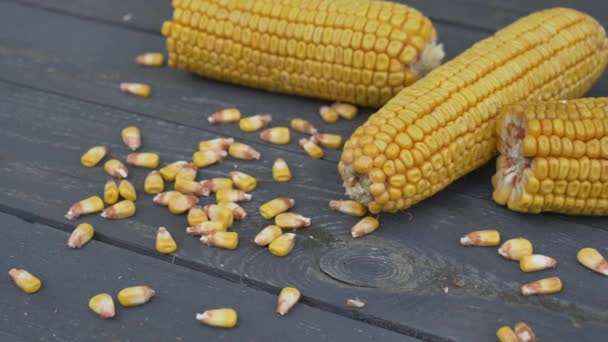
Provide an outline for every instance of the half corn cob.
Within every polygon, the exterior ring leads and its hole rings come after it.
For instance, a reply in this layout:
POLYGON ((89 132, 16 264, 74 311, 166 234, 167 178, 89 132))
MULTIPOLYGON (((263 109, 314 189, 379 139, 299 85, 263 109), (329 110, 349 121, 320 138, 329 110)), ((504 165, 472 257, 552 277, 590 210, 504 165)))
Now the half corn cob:
POLYGON ((168 65, 207 77, 272 91, 344 101, 369 106, 380 106, 397 94, 401 89, 417 80, 440 63, 444 55, 442 47, 436 43, 436 32, 430 20, 414 9, 401 4, 384 1, 356 0, 173 0, 173 20, 164 23, 162 29, 169 55, 168 65))
POLYGON ((354 199, 367 205, 372 213, 397 211, 411 206, 439 191, 455 180, 485 163, 493 156, 496 143, 494 133, 495 121, 502 106, 525 100, 569 99, 582 96, 604 70, 608 60, 608 41, 601 25, 589 16, 571 9, 555 8, 534 13, 501 30, 493 36, 478 43, 448 63, 434 70, 427 76, 401 92, 357 129, 345 145, 339 168, 347 194, 354 199))

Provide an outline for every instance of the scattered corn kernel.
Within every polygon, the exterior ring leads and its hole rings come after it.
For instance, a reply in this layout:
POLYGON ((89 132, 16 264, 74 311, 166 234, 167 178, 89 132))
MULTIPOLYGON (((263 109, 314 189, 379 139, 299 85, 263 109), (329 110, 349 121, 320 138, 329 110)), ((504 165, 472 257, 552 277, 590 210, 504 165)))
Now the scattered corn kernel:
POLYGON ((141 145, 141 133, 138 127, 130 126, 125 128, 121 131, 121 135, 123 143, 133 151, 137 150, 141 145))
POLYGON ((207 205, 202 208, 206 213, 210 221, 217 221, 221 222, 228 228, 232 226, 234 218, 232 212, 232 210, 226 207, 215 204, 210 204, 212 205, 207 205))
POLYGON ((130 200, 123 200, 105 209, 101 214, 102 217, 109 219, 122 219, 130 217, 136 214, 136 207, 134 202, 130 200))
POLYGON ((71 248, 80 248, 86 244, 87 242, 91 240, 95 232, 93 226, 87 223, 81 223, 76 227, 67 240, 66 245, 71 248))
POLYGON ((511 327, 507 326, 502 326, 497 330, 496 335, 499 341, 502 342, 520 342, 518 337, 511 327))
POLYGON ((117 183, 113 180, 109 180, 105 183, 104 188, 104 200, 107 204, 111 205, 117 202, 119 197, 119 193, 117 183))
POLYGON ((162 53, 154 53, 150 52, 148 53, 144 53, 139 55, 135 58, 135 62, 140 65, 147 66, 153 66, 155 67, 162 66, 164 62, 164 57, 162 53))
POLYGON ((241 190, 231 189, 221 189, 216 192, 216 203, 227 202, 235 202, 249 201, 252 199, 252 195, 245 192, 241 190))
POLYGON ((296 213, 286 212, 288 213, 281 213, 275 216, 275 224, 282 228, 298 228, 307 227, 311 225, 311 219, 296 213))
POLYGON ((547 256, 536 254, 524 255, 520 260, 520 269, 524 272, 532 272, 549 269, 550 268, 554 268, 558 262, 555 259, 547 256))
POLYGON ((267 219, 271 219, 281 213, 285 212, 290 209, 295 205, 295 200, 290 198, 279 197, 267 202, 260 206, 259 211, 262 216, 267 219))
POLYGON ((522 294, 526 296, 531 295, 536 295, 551 294, 556 293, 561 291, 562 287, 562 283, 559 277, 549 277, 526 284, 521 287, 522 294))
POLYGON ((500 233, 496 230, 482 230, 471 232, 460 238, 460 244, 464 246, 498 246, 500 243, 500 233))
POLYGON ((41 289, 42 283, 39 279, 27 271, 22 269, 17 269, 13 268, 8 272, 17 287, 18 287, 24 292, 28 294, 36 293, 41 289))
POLYGON ((111 176, 117 178, 127 178, 128 176, 128 170, 126 166, 121 162, 120 161, 115 159, 112 159, 107 161, 104 165, 104 171, 111 176))
POLYGON ((159 170, 160 174, 165 181, 167 181, 171 182, 175 180, 176 176, 178 173, 188 162, 184 161, 177 161, 163 167, 159 170))
POLYGON ((233 181, 229 178, 211 178, 213 179, 204 180, 200 181, 200 184, 204 187, 210 192, 216 192, 222 190, 232 190, 233 188, 233 181))
POLYGON ((354 299, 348 299, 346 303, 347 306, 357 308, 364 308, 367 304, 367 302, 366 301, 356 298, 354 299))
POLYGON ((164 191, 164 181, 159 171, 154 170, 149 173, 146 177, 144 183, 144 191, 148 194, 158 194, 164 191))
POLYGON ((195 196, 191 195, 184 195, 180 193, 180 194, 173 197, 169 199, 168 206, 169 210, 172 214, 177 215, 182 214, 187 211, 191 208, 198 203, 199 199, 195 196))
POLYGON ((292 250, 295 244, 296 235, 292 233, 285 233, 280 236, 271 242, 268 247, 270 253, 276 256, 285 256, 289 254, 292 250))
POLYGON ((224 157, 226 157, 226 151, 220 150, 206 150, 204 151, 198 151, 193 153, 192 162, 199 168, 203 168, 223 161, 224 157))
POLYGON ((263 229, 255 236, 254 241, 258 246, 266 246, 279 237, 283 234, 282 229, 275 225, 269 225, 263 229))
POLYGON ((301 295, 300 291, 296 288, 292 287, 287 287, 282 289, 281 293, 279 294, 276 311, 282 316, 286 315, 291 309, 299 300, 301 295))
POLYGON ((192 235, 207 235, 214 231, 226 231, 227 227, 224 222, 218 221, 206 221, 204 222, 196 223, 186 228, 187 234, 192 235))
POLYGON ((102 211, 104 208, 104 204, 102 200, 99 196, 93 196, 75 203, 70 208, 65 216, 68 219, 72 220, 84 215, 90 214, 102 211))
POLYGON ((135 286, 122 289, 117 295, 117 298, 120 304, 125 307, 132 307, 142 305, 149 301, 155 294, 155 291, 151 288, 147 286, 135 286))
POLYGON ((339 114, 339 116, 345 119, 350 120, 354 119, 357 115, 358 114, 358 110, 356 106, 346 103, 338 102, 336 102, 332 104, 332 108, 339 114))
POLYGON ((273 179, 277 182, 283 183, 284 182, 288 182, 292 177, 291 172, 288 165, 285 161, 285 160, 281 158, 277 158, 274 162, 272 167, 272 171, 273 179))
POLYGON ((208 218, 205 212, 201 206, 197 204, 190 208, 187 215, 187 221, 190 226, 194 225, 199 223, 208 221, 208 218))
POLYGON ((311 135, 315 134, 318 132, 317 130, 312 123, 306 120, 299 118, 295 118, 291 120, 291 128, 302 133, 303 133, 311 135))
POLYGON ((159 166, 160 156, 156 153, 132 153, 127 156, 127 163, 135 166, 153 169, 159 166))
POLYGON ((115 316, 115 308, 112 296, 106 293, 102 293, 94 296, 89 300, 88 305, 91 310, 96 313, 103 318, 111 318, 115 316))
POLYGON ((324 154, 323 150, 317 145, 310 140, 305 138, 299 139, 299 143, 309 156, 313 158, 318 159, 323 158, 324 154))
POLYGON ((328 106, 321 106, 319 110, 320 115, 325 122, 329 123, 333 123, 337 121, 339 117, 339 115, 337 111, 333 108, 328 106))
POLYGON ((377 219, 371 216, 367 216, 361 220, 351 228, 351 235, 356 238, 364 236, 369 234, 373 232, 378 229, 379 223, 377 219))
POLYGON ((132 183, 127 180, 122 180, 119 184, 118 189, 120 196, 126 200, 135 201, 136 201, 137 197, 137 194, 135 188, 132 184, 132 183))
POLYGON ((151 89, 149 85, 141 83, 140 83, 121 82, 123 83, 120 83, 120 90, 126 93, 127 93, 138 96, 147 97, 151 94, 151 89))
POLYGON ((228 108, 214 113, 208 118, 208 122, 212 124, 225 123, 231 123, 238 122, 241 118, 241 113, 238 109, 234 108, 228 108))
POLYGON ((519 339, 519 342, 535 342, 536 340, 536 336, 532 329, 525 323, 521 322, 519 322, 514 326, 514 330, 517 335, 519 339))
POLYGON ((228 151, 229 155, 234 158, 244 160, 260 160, 261 154, 250 146, 246 144, 236 142, 229 145, 228 151))
POLYGON ((81 157, 81 164, 86 167, 94 167, 104 158, 107 153, 108 149, 106 146, 94 146, 85 152, 81 157))
POLYGON ((233 142, 234 144, 234 139, 232 138, 217 138, 205 141, 200 141, 199 144, 199 150, 203 151, 206 150, 226 150, 233 142))
POLYGON ((312 136, 310 140, 314 143, 325 147, 337 149, 341 147, 342 141, 342 136, 335 134, 321 133, 317 133, 312 136))
POLYGON ((533 247, 530 241, 526 239, 522 238, 517 238, 505 241, 498 249, 498 253, 507 259, 518 261, 524 256, 533 254, 533 247))
POLYGON ((175 176, 174 180, 182 179, 187 180, 191 180, 191 181, 196 179, 198 168, 194 163, 187 163, 181 167, 175 176))
POLYGON ((164 227, 159 227, 156 238, 155 245, 156 250, 160 253, 167 254, 171 254, 177 250, 177 245, 175 241, 168 230, 164 227))
POLYGON ((577 254, 577 259, 581 264, 590 269, 601 274, 608 276, 608 261, 601 255, 599 251, 593 248, 582 248, 577 254))
POLYGON ((166 191, 168 192, 164 192, 160 193, 154 197, 153 202, 160 205, 164 206, 168 206, 169 203, 172 198, 182 195, 182 194, 176 191, 166 191))
POLYGON ((330 208, 337 211, 348 215, 362 217, 367 213, 367 207, 361 203, 351 200, 333 200, 329 202, 330 208))
POLYGON ((202 184, 198 182, 189 180, 181 179, 176 179, 174 186, 175 190, 181 193, 186 195, 207 196, 209 195, 209 189, 202 184))
POLYGON ((249 175, 239 171, 230 171, 229 175, 233 182, 236 187, 241 190, 247 192, 253 191, 257 187, 257 182, 255 178, 249 175))
POLYGON ((225 207, 231 210, 234 218, 236 220, 243 220, 247 217, 247 213, 244 208, 243 208, 236 203, 232 202, 219 202, 218 205, 225 207))
POLYGON ((202 313, 196 313, 196 319, 203 324, 215 327, 226 328, 230 328, 234 327, 237 323, 237 313, 234 309, 228 308, 222 308, 220 309, 208 310, 202 313))
POLYGON ((251 132, 256 131, 262 128, 267 126, 272 120, 272 116, 267 114, 265 115, 256 115, 244 118, 239 121, 239 128, 243 131, 247 132, 251 132))
POLYGON ((239 239, 238 233, 234 232, 218 231, 212 231, 205 235, 201 236, 200 241, 210 246, 231 250, 236 249, 238 245, 239 239))
POLYGON ((288 127, 275 127, 266 129, 260 133, 260 138, 265 141, 270 143, 282 145, 289 143, 291 138, 290 131, 288 127))

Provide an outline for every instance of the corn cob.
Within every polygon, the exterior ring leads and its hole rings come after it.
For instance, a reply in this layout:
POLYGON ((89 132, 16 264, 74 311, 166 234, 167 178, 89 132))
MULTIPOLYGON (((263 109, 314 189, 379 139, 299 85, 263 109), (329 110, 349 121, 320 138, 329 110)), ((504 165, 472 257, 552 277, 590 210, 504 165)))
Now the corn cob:
POLYGON ((501 154, 497 161, 497 171, 494 177, 494 189, 493 198, 498 204, 505 205, 516 211, 534 213, 549 211, 567 214, 608 215, 608 98, 590 98, 568 101, 524 103, 507 107, 497 121, 498 149, 501 154))
POLYGON ((443 56, 442 46, 436 43, 436 32, 430 21, 415 9, 399 4, 383 1, 357 0, 237 0, 231 1, 205 0, 179 1, 173 1, 173 21, 163 23, 162 32, 167 39, 170 66, 196 73, 211 78, 272 91, 337 100, 378 107, 440 63, 443 56))
POLYGON ((346 143, 338 168, 343 178, 346 191, 353 199, 366 204, 372 213, 393 212, 407 208, 439 191, 461 176, 484 164, 493 156, 496 143, 494 133, 495 122, 501 106, 525 100, 569 99, 579 97, 587 91, 604 70, 608 60, 608 41, 604 30, 593 18, 571 9, 557 8, 535 13, 520 20, 475 45, 448 63, 432 71, 428 76, 402 91, 357 129, 346 143))

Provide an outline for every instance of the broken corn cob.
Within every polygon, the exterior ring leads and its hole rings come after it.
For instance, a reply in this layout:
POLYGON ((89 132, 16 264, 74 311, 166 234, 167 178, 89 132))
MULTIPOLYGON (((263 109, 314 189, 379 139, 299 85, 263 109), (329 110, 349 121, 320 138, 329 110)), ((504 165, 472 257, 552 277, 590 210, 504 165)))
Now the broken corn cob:
POLYGON ((119 192, 118 187, 115 181, 113 180, 109 180, 105 183, 104 188, 104 199, 105 203, 111 205, 117 202, 119 197, 119 192))
POLYGON ((367 213, 367 208, 362 204, 358 202, 350 200, 338 201, 340 200, 333 200, 329 202, 329 207, 334 210, 348 215, 362 217, 367 213))
POLYGON ((214 231, 226 231, 227 227, 225 223, 220 221, 203 221, 205 222, 200 222, 192 225, 186 228, 186 233, 190 235, 207 235, 214 231))
POLYGON ((276 225, 282 228, 292 228, 296 229, 298 228, 307 227, 311 225, 311 219, 296 213, 286 212, 288 213, 281 213, 275 216, 275 225, 276 225))
POLYGON ((301 295, 300 291, 296 288, 292 287, 283 288, 279 295, 277 305, 276 311, 282 316, 286 315, 291 309, 299 300, 301 295))
POLYGON ((115 159, 112 159, 107 161, 104 165, 104 171, 111 176, 117 178, 127 178, 128 176, 128 170, 126 166, 121 162, 120 161, 115 159))
POLYGON ((269 225, 263 229, 255 236, 254 241, 257 245, 262 247, 268 245, 283 234, 282 229, 275 225, 269 225))
POLYGON ((80 160, 82 165, 86 167, 94 167, 104 158, 107 153, 108 149, 106 146, 94 146, 88 150, 82 155, 80 160))
POLYGON ((117 295, 117 298, 120 304, 125 307, 132 307, 142 305, 149 301, 155 294, 155 291, 151 288, 147 286, 135 286, 122 289, 117 295))
POLYGON ((135 62, 140 65, 158 67, 163 65, 164 61, 164 57, 162 53, 155 53, 149 52, 151 53, 144 53, 139 55, 135 58, 135 62))
POLYGON ((174 186, 175 190, 185 195, 208 196, 210 192, 209 193, 209 189, 202 184, 198 182, 184 179, 176 179, 174 186))
POLYGON ((156 250, 160 253, 167 254, 171 254, 177 250, 177 245, 175 241, 168 230, 164 227, 159 227, 156 238, 155 245, 156 250))
POLYGON ((319 108, 319 113, 322 119, 327 123, 332 123, 336 122, 339 118, 339 114, 338 113, 334 108, 327 106, 323 106, 319 108))
POLYGON ((356 106, 346 103, 336 102, 332 104, 332 108, 339 114, 339 116, 345 119, 350 120, 354 119, 357 115, 358 113, 358 109, 356 106))
POLYGON ((232 138, 216 138, 211 140, 201 141, 199 143, 199 150, 203 151, 206 150, 226 150, 233 142, 234 144, 234 139, 232 138))
POLYGON ((268 125, 272 120, 272 116, 268 114, 264 115, 256 115, 240 119, 239 123, 239 127, 242 131, 247 132, 253 132, 258 130, 268 125))
POLYGON ((579 250, 577 254, 577 259, 581 264, 590 269, 601 274, 608 276, 608 262, 599 252, 599 251, 593 248, 584 248, 579 250))
POLYGON ((36 277, 27 271, 22 269, 16 269, 14 268, 8 271, 9 274, 16 286, 20 288, 24 293, 30 294, 38 292, 42 286, 42 282, 36 277))
POLYGON ((160 156, 156 153, 132 153, 127 156, 127 163, 135 166, 153 169, 157 167, 160 161, 160 156))
POLYGON ((234 158, 244 160, 256 160, 260 159, 261 154, 250 146, 246 144, 236 142, 229 145, 228 151, 229 155, 234 158))
POLYGON ((234 108, 227 108, 214 113, 208 118, 208 122, 212 124, 225 123, 231 123, 238 122, 241 118, 241 113, 238 109, 234 108))
POLYGON ((163 192, 158 194, 153 198, 153 202, 160 205, 164 206, 168 206, 169 203, 172 198, 183 195, 179 192, 175 191, 166 191, 168 192, 163 192))
POLYGON ((318 159, 323 158, 324 154, 323 150, 317 145, 309 139, 303 138, 299 140, 299 143, 308 155, 313 158, 318 159))
POLYGON ((160 174, 164 180, 170 182, 174 181, 176 176, 181 169, 186 165, 189 163, 185 161, 177 161, 163 167, 159 170, 160 174))
POLYGON ((249 175, 239 171, 229 171, 229 176, 232 180, 235 186, 239 189, 243 191, 248 192, 252 191, 256 188, 257 184, 257 180, 253 177, 249 175))
POLYGON ((227 202, 236 202, 234 203, 245 201, 249 201, 252 199, 252 195, 245 192, 241 190, 231 189, 221 189, 216 192, 216 203, 227 202))
POLYGON ((497 170, 493 180, 494 188, 493 197, 497 204, 506 205, 511 209, 522 212, 537 213, 548 211, 566 214, 608 215, 608 98, 589 98, 569 101, 541 102, 531 102, 507 107, 497 121, 498 149, 501 154, 497 161, 497 170))
POLYGON ((88 305, 91 310, 96 313, 103 318, 111 318, 115 316, 115 309, 114 302, 111 295, 106 293, 102 293, 94 296, 89 300, 88 305))
POLYGON ((275 127, 266 129, 260 133, 260 138, 265 141, 270 143, 282 145, 287 144, 291 141, 290 131, 288 127, 275 127))
POLYGON ((123 143, 133 151, 137 150, 141 145, 141 133, 138 127, 130 126, 125 128, 121 132, 121 136, 123 143))
POLYGON ((232 202, 219 202, 218 205, 225 207, 231 210, 234 218, 236 220, 243 220, 247 217, 247 213, 244 208, 243 208, 236 203, 232 202))
POLYGON ((268 246, 268 249, 271 254, 282 257, 287 255, 291 252, 295 245, 296 234, 290 233, 285 233, 280 236, 272 241, 268 246))
POLYGON ((304 119, 299 118, 295 118, 291 120, 290 124, 291 128, 302 133, 312 135, 317 133, 317 130, 312 123, 304 119))
POLYGON ((157 194, 163 192, 164 188, 164 181, 159 171, 154 170, 149 173, 146 177, 144 181, 144 191, 148 194, 157 194))
POLYGON ((550 268, 554 268, 558 262, 555 259, 547 256, 536 254, 532 254, 524 256, 520 259, 520 269, 524 272, 532 272, 549 269, 550 268))
POLYGON ((551 294, 556 293, 561 291, 562 287, 562 283, 559 277, 551 277, 532 282, 524 285, 521 288, 522 294, 526 296, 531 295, 536 295, 551 294))
POLYGON ((169 65, 208 77, 272 91, 344 101, 370 106, 379 106, 439 64, 444 54, 441 45, 436 44, 436 32, 430 20, 413 8, 386 1, 359 0, 354 2, 325 0, 289 1, 255 1, 241 0, 225 3, 208 0, 199 0, 191 2, 174 1, 173 21, 163 23, 162 32, 166 38, 169 55, 169 65))
POLYGON ((290 209, 295 205, 295 200, 290 198, 279 197, 267 202, 260 206, 259 211, 262 216, 266 219, 271 219, 281 213, 285 212, 290 209))
POLYGON ((137 197, 137 194, 135 188, 132 183, 127 180, 123 180, 119 183, 118 190, 118 191, 121 197, 125 199, 125 200, 136 201, 137 197))
POLYGON ((277 182, 284 183, 282 182, 287 182, 292 179, 290 178, 292 177, 291 172, 288 165, 285 161, 285 160, 281 158, 277 158, 274 162, 272 167, 272 171, 273 179, 277 182))
POLYGON ((474 231, 469 233, 461 238, 460 241, 461 245, 466 246, 498 246, 500 243, 500 233, 496 230, 482 230, 480 231, 474 231))
POLYGON ((220 309, 208 310, 202 313, 196 313, 196 319, 200 322, 210 326, 224 328, 230 328, 234 327, 237 323, 238 317, 237 313, 234 309, 228 308, 222 308, 220 309))
POLYGON ((138 96, 147 97, 151 94, 151 89, 149 85, 141 83, 140 83, 121 82, 123 83, 120 83, 120 90, 126 93, 127 93, 138 96))
POLYGON ((187 215, 187 221, 190 226, 194 225, 199 223, 208 221, 208 218, 205 212, 201 206, 197 204, 190 208, 187 215))
POLYGON ((90 214, 102 211, 104 208, 104 204, 102 200, 99 196, 93 196, 86 199, 79 201, 72 205, 68 211, 65 216, 68 219, 72 220, 84 215, 90 214))
POLYGON ((515 332, 511 327, 507 326, 502 326, 497 330, 496 335, 499 341, 502 342, 520 342, 519 338, 515 332))
POLYGON ((533 251, 533 247, 532 243, 528 240, 523 238, 516 238, 505 241, 498 249, 498 253, 505 258, 511 260, 518 261, 527 255, 532 255, 533 251))
POLYGON ((377 219, 371 216, 367 216, 361 220, 351 228, 351 235, 356 238, 364 236, 370 234, 379 228, 379 223, 377 219))
POLYGON ((175 215, 180 215, 187 211, 199 202, 199 200, 196 196, 190 195, 186 195, 179 193, 179 195, 171 196, 168 202, 168 207, 170 212, 175 215))
POLYGON ((130 200, 123 200, 105 209, 101 214, 102 218, 113 219, 122 219, 130 217, 136 214, 136 207, 134 202, 130 200))
POLYGON ((213 179, 205 180, 201 181, 200 184, 204 187, 210 192, 217 192, 221 190, 232 190, 233 188, 233 183, 232 179, 228 178, 211 178, 213 179))
POLYGON ((203 151, 198 151, 193 153, 192 160, 195 166, 199 168, 203 168, 223 161, 224 157, 227 155, 226 151, 220 150, 207 150, 203 151))
POLYGON ((194 163, 187 163, 180 168, 174 178, 175 181, 179 179, 190 180, 192 181, 196 179, 198 168, 194 163))
POLYGON ((519 339, 519 342, 535 342, 536 340, 536 336, 532 329, 525 323, 521 322, 519 322, 514 326, 514 330, 517 335, 519 339))
POLYGON ((494 154, 496 144, 495 123, 502 106, 525 100, 569 99, 579 97, 587 91, 604 70, 608 60, 608 41, 601 25, 588 15, 567 8, 555 8, 534 13, 521 19, 490 37, 476 44, 456 58, 432 71, 429 75, 402 91, 358 128, 345 144, 338 168, 348 195, 353 199, 366 204, 372 213, 397 211, 405 209, 436 193, 458 178, 486 163, 494 154))
POLYGON ((226 228, 232 227, 233 223, 234 217, 232 213, 232 210, 224 206, 221 206, 217 204, 210 204, 212 205, 207 205, 203 208, 209 219, 209 220, 214 221, 222 222, 226 228))
POLYGON ((313 143, 318 144, 324 147, 332 148, 336 149, 340 148, 342 141, 342 136, 336 134, 318 133, 313 135, 310 139, 313 143))
POLYGON ((234 232, 229 232, 223 231, 215 230, 210 232, 206 235, 201 236, 200 241, 208 245, 225 249, 232 250, 236 249, 238 245, 239 239, 238 233, 234 232))
POLYGON ((86 244, 87 242, 91 240, 95 232, 93 226, 87 223, 81 223, 76 227, 67 240, 66 245, 71 248, 80 248, 86 244))

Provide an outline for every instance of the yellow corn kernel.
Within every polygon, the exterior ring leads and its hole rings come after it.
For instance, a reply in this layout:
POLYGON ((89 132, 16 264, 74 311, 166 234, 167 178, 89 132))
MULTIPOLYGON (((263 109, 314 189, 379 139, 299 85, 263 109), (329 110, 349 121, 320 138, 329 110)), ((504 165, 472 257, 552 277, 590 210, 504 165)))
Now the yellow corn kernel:
POLYGON ((224 222, 218 221, 207 221, 203 222, 200 222, 192 225, 186 228, 186 233, 190 235, 207 235, 215 231, 226 231, 227 227, 224 222))
POLYGON ((234 139, 232 138, 216 138, 211 140, 201 141, 199 143, 199 149, 200 151, 211 150, 226 150, 233 142, 234 144, 234 139))
POLYGON ((221 189, 216 192, 216 203, 227 202, 236 202, 234 203, 245 201, 249 201, 252 199, 252 195, 245 192, 241 190, 231 189, 221 189))
POLYGON ((299 118, 296 118, 292 119, 290 124, 292 129, 293 129, 302 133, 308 134, 311 135, 315 134, 318 132, 317 130, 312 123, 306 120, 299 118))
POLYGON ((323 150, 317 145, 310 140, 305 138, 299 139, 299 143, 310 157, 317 159, 323 158, 324 154, 323 150))
POLYGON ((526 239, 522 238, 518 238, 512 239, 506 241, 500 246, 497 253, 501 255, 505 258, 511 260, 518 261, 524 256, 533 254, 533 247, 530 241, 526 239))
POLYGON ((218 205, 225 207, 231 210, 234 218, 236 220, 243 220, 247 217, 247 213, 244 208, 243 208, 236 203, 232 202, 219 202, 218 205))
POLYGON ((377 219, 371 216, 367 216, 361 220, 351 228, 351 235, 356 238, 364 236, 369 234, 373 232, 378 229, 379 223, 377 219))
POLYGON ((246 144, 236 142, 229 145, 228 151, 229 155, 234 158, 244 160, 257 160, 261 158, 261 154, 250 146, 246 144))
POLYGON ((148 194, 156 194, 161 193, 164 189, 164 182, 163 178, 160 173, 160 172, 155 170, 150 172, 146 177, 144 183, 144 191, 148 194))
POLYGON ((177 245, 170 233, 165 227, 159 227, 157 232, 155 246, 156 250, 160 253, 167 254, 171 254, 177 250, 177 245))
POLYGON ((550 268, 554 268, 558 262, 555 259, 547 256, 536 254, 524 255, 520 260, 520 269, 524 272, 532 272, 549 269, 550 268))
POLYGON ((188 224, 191 226, 200 223, 209 221, 208 220, 208 218, 205 212, 201 206, 197 204, 192 207, 188 210, 187 219, 188 224))
POLYGON ((561 291, 562 287, 562 283, 559 277, 549 277, 526 284, 521 287, 521 293, 526 296, 533 295, 553 294, 561 291))
POLYGON ((212 124, 225 123, 231 123, 238 122, 241 118, 241 113, 238 109, 234 108, 228 108, 214 113, 208 117, 208 122, 212 124))
POLYGON ((137 64, 145 66, 149 66, 158 67, 163 65, 164 61, 164 57, 162 53, 158 53, 148 52, 149 53, 144 53, 137 56, 136 55, 135 61, 137 64))
POLYGON ((240 119, 239 123, 239 127, 242 131, 247 132, 253 132, 267 126, 272 120, 272 116, 268 114, 264 115, 256 115, 240 119))
POLYGON ((142 305, 149 301, 155 294, 155 291, 151 288, 147 286, 135 286, 131 287, 125 288, 118 292, 117 297, 120 304, 125 307, 132 307, 142 305))
POLYGON ((182 194, 176 191, 166 191, 168 192, 163 192, 156 195, 153 200, 154 203, 164 206, 168 206, 170 200, 175 197, 182 195, 182 194))
POLYGON ((72 205, 65 216, 68 219, 72 220, 84 215, 100 212, 104 209, 104 204, 102 200, 99 196, 93 196, 80 201, 72 205))
POLYGON ((275 225, 276 225, 282 228, 294 228, 294 229, 298 228, 307 227, 311 225, 311 219, 296 213, 286 212, 288 213, 281 213, 275 216, 275 225))
POLYGON ((234 216, 233 218, 232 210, 224 206, 221 206, 217 204, 210 204, 212 205, 207 205, 202 208, 206 213, 209 219, 209 220, 222 222, 227 229, 233 225, 234 216))
POLYGON ((283 183, 284 182, 288 182, 292 177, 291 172, 288 165, 285 161, 285 160, 281 158, 277 158, 274 162, 272 168, 273 179, 277 182, 283 183))
POLYGON ((499 341, 502 342, 520 342, 518 337, 511 327, 507 326, 502 326, 497 330, 496 335, 499 341))
POLYGON ((210 326, 222 328, 230 328, 234 327, 237 323, 237 313, 234 309, 228 308, 222 308, 220 309, 208 310, 202 313, 197 313, 196 318, 199 322, 210 326))
POLYGON ((16 286, 20 288, 24 293, 30 294, 38 292, 42 286, 42 282, 36 277, 27 271, 22 269, 17 269, 13 268, 8 272, 16 286))
POLYGON ((283 234, 282 229, 275 225, 269 225, 263 229, 255 236, 254 241, 257 245, 262 247, 268 245, 283 234))
POLYGON ((229 175, 233 182, 236 187, 241 190, 247 192, 253 191, 257 185, 257 180, 253 177, 242 172, 238 171, 230 171, 229 175))
POLYGON ((94 146, 85 152, 81 157, 81 164, 86 167, 94 167, 104 158, 107 153, 108 149, 106 146, 94 146))
POLYGON ((175 180, 176 176, 181 169, 186 165, 189 163, 185 161, 177 161, 163 167, 159 170, 160 174, 165 181, 171 182, 175 180))
POLYGON ((291 309, 299 300, 301 295, 299 289, 292 287, 287 287, 282 289, 281 293, 279 294, 276 311, 282 316, 286 315, 291 309))
POLYGON ((127 156, 127 163, 135 166, 153 169, 159 165, 160 158, 158 154, 154 153, 132 153, 127 156))
POLYGON ((319 113, 322 119, 327 123, 332 123, 336 122, 339 118, 339 114, 338 113, 334 108, 327 106, 323 106, 319 108, 319 113))
POLYGON ((93 226, 87 223, 81 223, 76 227, 67 240, 66 245, 71 248, 80 248, 86 244, 87 242, 91 240, 95 232, 93 226))
POLYGON ((140 83, 121 82, 123 83, 120 83, 120 90, 126 93, 127 93, 138 96, 147 97, 151 94, 151 89, 149 85, 141 83, 140 83))
POLYGON ((290 233, 285 233, 280 236, 272 241, 269 245, 268 248, 271 254, 282 257, 287 255, 291 252, 295 245, 296 234, 290 233))
POLYGON ((212 231, 205 235, 201 236, 200 241, 210 246, 231 250, 236 249, 238 245, 239 239, 238 233, 234 232, 218 231, 212 231))
POLYGON ((124 128, 121 132, 121 136, 123 143, 133 151, 137 150, 141 145, 141 133, 138 127, 132 126, 124 128))
POLYGON ((608 261, 601 255, 599 251, 593 248, 584 248, 579 250, 577 254, 577 259, 581 264, 590 269, 601 274, 608 276, 608 261))
POLYGON ((119 184, 118 189, 120 196, 126 200, 135 201, 136 201, 137 197, 137 194, 135 189, 131 182, 127 180, 122 180, 119 184))
POLYGON ((289 144, 290 140, 291 140, 290 131, 288 127, 274 127, 266 129, 260 133, 260 138, 265 141, 270 143, 282 145, 289 144))
POLYGON ((362 204, 358 202, 350 200, 343 200, 345 201, 337 200, 333 200, 329 202, 330 208, 337 211, 348 215, 362 217, 367 213, 367 208, 362 204))
POLYGON ((514 330, 517 335, 519 339, 519 342, 535 342, 536 340, 536 336, 532 329, 525 323, 523 322, 519 322, 514 326, 514 330))
POLYGON ((358 109, 356 106, 346 103, 336 102, 334 103, 333 103, 331 107, 339 114, 339 116, 345 119, 350 120, 354 119, 357 115, 358 113, 358 109))
POLYGON ((174 180, 182 179, 186 180, 190 180, 192 181, 196 179, 198 168, 194 163, 187 163, 181 167, 175 176, 174 180))
POLYGON ((104 199, 105 203, 111 205, 117 202, 119 197, 119 193, 117 183, 113 180, 109 180, 105 183, 104 188, 104 199))
POLYGON ((185 195, 181 194, 173 196, 169 199, 168 206, 169 210, 172 214, 177 215, 182 214, 187 211, 199 202, 198 197, 191 195, 185 195))
POLYGON ((336 134, 318 133, 313 135, 310 139, 313 143, 318 144, 324 147, 332 148, 337 149, 341 147, 342 141, 342 136, 336 134))
POLYGON ((259 211, 262 216, 267 219, 271 219, 281 213, 285 212, 291 208, 295 205, 295 200, 290 198, 279 197, 267 202, 260 206, 259 211))
POLYGON ((111 318, 115 316, 115 308, 112 296, 106 293, 102 293, 91 297, 88 303, 89 308, 98 315, 103 318, 111 318))
POLYGON ((130 217, 136 214, 136 207, 134 202, 130 200, 123 200, 105 209, 101 214, 102 217, 109 219, 122 219, 130 217))
POLYGON ((107 161, 104 165, 104 171, 111 176, 117 178, 127 178, 128 176, 128 170, 126 166, 121 162, 115 159, 112 159, 107 161))
POLYGON ((198 151, 193 153, 192 162, 199 168, 203 168, 223 161, 224 157, 227 156, 226 151, 220 150, 207 150, 205 151, 198 151))
POLYGON ((475 231, 471 232, 460 238, 461 245, 466 246, 482 246, 486 247, 493 246, 498 246, 501 240, 500 233, 496 230, 482 230, 480 231, 475 231))
POLYGON ((209 189, 202 184, 198 182, 189 180, 181 179, 176 179, 174 186, 175 190, 185 195, 208 196, 209 194, 209 189))

